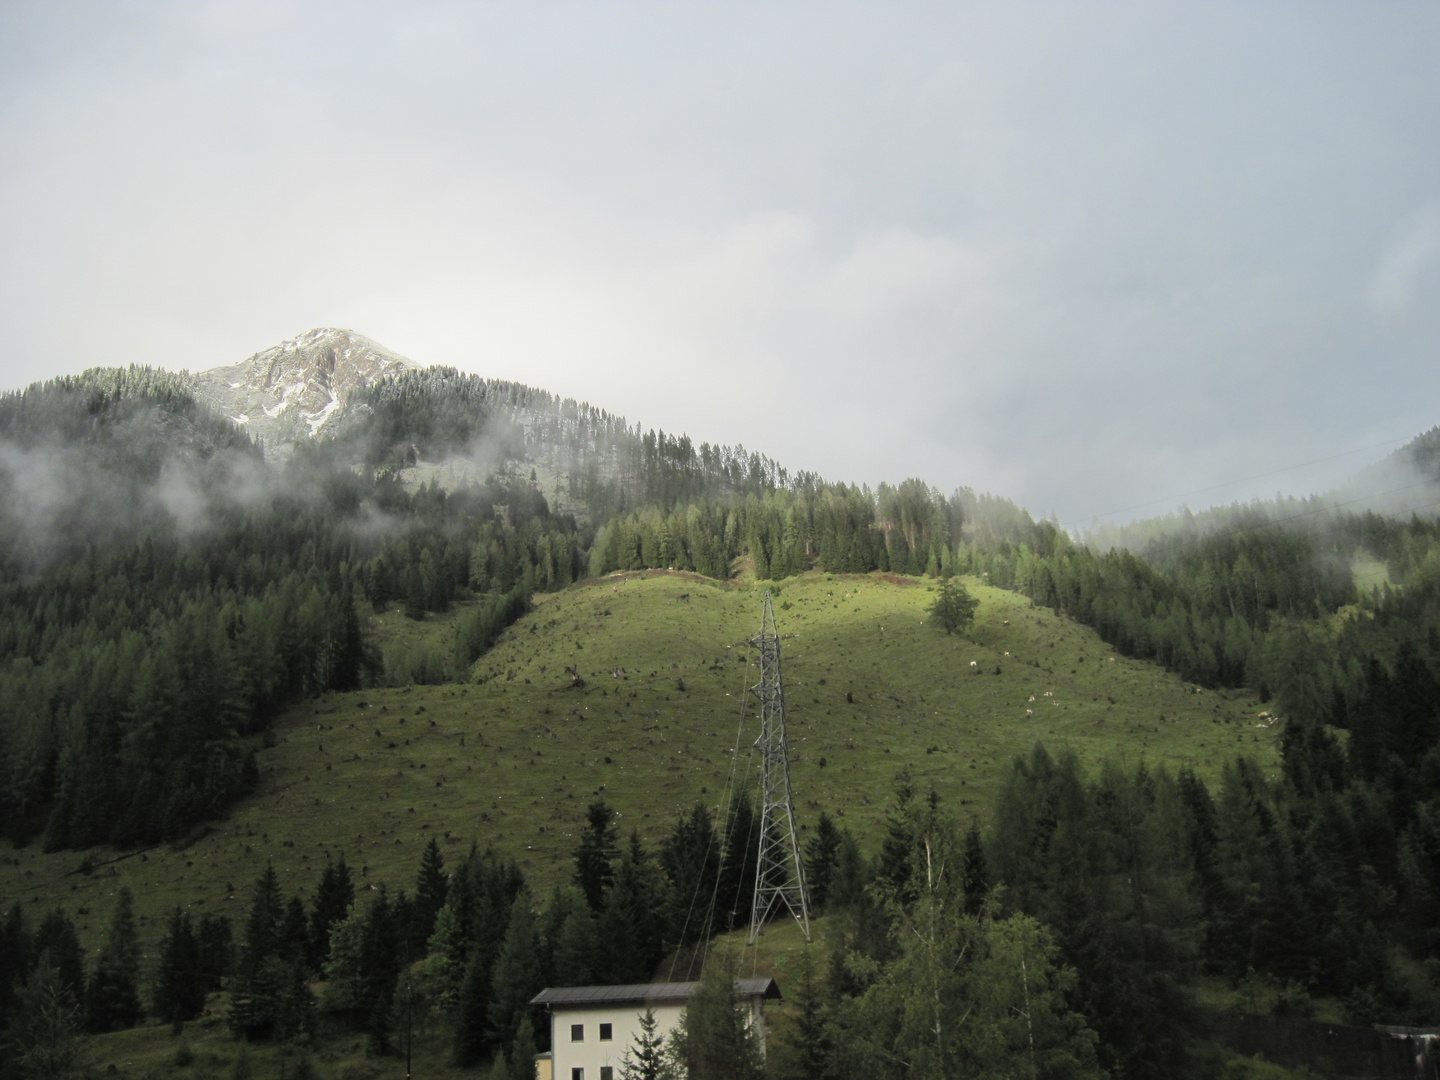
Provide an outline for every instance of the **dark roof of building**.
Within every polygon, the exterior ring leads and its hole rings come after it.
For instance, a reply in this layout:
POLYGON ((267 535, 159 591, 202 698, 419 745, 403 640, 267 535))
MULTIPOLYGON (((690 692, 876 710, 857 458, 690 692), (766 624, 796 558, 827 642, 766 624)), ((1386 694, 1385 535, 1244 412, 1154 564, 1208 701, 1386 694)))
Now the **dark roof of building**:
MULTIPOLYGON (((560 1006, 577 1006, 634 1003, 648 1003, 655 1004, 685 1002, 699 984, 698 982, 681 982, 601 986, 546 988, 532 999, 531 1005, 560 1006)), ((738 979, 735 986, 742 997, 760 996, 769 999, 781 998, 777 983, 771 978, 738 979)))

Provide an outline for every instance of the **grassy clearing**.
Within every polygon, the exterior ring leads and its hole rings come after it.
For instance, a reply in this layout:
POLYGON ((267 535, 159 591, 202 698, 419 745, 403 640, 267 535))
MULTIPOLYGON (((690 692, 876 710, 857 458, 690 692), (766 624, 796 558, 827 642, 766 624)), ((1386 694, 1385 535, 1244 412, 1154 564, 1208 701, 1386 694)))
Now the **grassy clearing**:
MULTIPOLYGON (((344 853, 363 886, 412 887, 421 848, 435 834, 452 862, 474 841, 516 857, 538 892, 564 880, 585 806, 602 794, 652 846, 698 797, 719 806, 733 772, 750 775, 756 732, 752 708, 740 725, 745 688, 756 676, 745 644, 758 627, 760 592, 753 583, 721 585, 693 575, 651 572, 604 579, 545 597, 475 667, 476 684, 412 687, 328 695, 292 707, 274 726, 275 745, 260 752, 262 787, 226 819, 180 843, 135 853, 9 851, 0 870, 0 905, 19 899, 35 916, 58 903, 75 916, 86 948, 97 949, 115 891, 123 882, 135 891, 145 946, 153 953, 166 912, 178 904, 243 920, 253 880, 272 859, 286 893, 311 891, 327 859, 344 853)), ((835 576, 814 573, 782 583, 775 598, 787 692, 794 792, 803 830, 825 809, 872 847, 882 833, 896 773, 906 767, 922 790, 932 784, 954 810, 983 819, 1011 760, 1042 740, 1052 749, 1070 747, 1092 767, 1105 758, 1195 769, 1213 784, 1224 760, 1242 752, 1276 765, 1275 731, 1256 719, 1261 706, 1248 692, 1202 692, 1153 665, 1115 656, 1092 632, 1012 594, 969 581, 981 603, 971 635, 948 637, 925 622, 932 593, 923 581, 879 575, 835 576)), ((375 619, 376 635, 447 643, 455 616, 415 623, 394 612, 375 619)))

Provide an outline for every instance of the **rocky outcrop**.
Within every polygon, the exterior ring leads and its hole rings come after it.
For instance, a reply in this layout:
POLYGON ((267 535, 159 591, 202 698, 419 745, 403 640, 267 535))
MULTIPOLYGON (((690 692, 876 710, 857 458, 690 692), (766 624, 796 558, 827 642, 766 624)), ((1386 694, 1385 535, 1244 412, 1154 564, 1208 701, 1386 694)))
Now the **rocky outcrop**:
POLYGON ((211 369, 194 374, 196 394, 264 442, 268 453, 283 457, 297 442, 318 434, 354 391, 386 375, 413 367, 410 361, 363 336, 344 329, 316 328, 254 355, 239 363, 211 369))

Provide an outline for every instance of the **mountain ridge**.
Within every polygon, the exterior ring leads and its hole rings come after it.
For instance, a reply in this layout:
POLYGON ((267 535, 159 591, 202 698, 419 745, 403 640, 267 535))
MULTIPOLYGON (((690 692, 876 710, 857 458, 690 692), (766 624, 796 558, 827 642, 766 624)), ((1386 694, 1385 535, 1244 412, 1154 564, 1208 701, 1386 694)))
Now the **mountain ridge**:
POLYGON ((297 441, 315 437, 357 390, 387 375, 413 369, 418 365, 369 338, 348 329, 322 327, 308 330, 236 363, 210 368, 190 375, 197 396, 284 456, 297 441))

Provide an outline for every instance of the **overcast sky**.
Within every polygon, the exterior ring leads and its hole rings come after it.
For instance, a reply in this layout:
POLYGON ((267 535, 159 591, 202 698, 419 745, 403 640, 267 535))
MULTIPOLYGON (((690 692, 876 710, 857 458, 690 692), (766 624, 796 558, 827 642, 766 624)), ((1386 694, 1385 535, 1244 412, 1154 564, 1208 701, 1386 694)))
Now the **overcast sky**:
POLYGON ((98 364, 142 362, 193 370, 233 362, 316 325, 350 327, 409 357, 541 386, 701 440, 739 443, 831 478, 873 483, 918 475, 946 491, 967 483, 1075 525, 1330 485, 1440 420, 1440 3, 608 4, 47 3, 0 3, 0 389, 98 364))

